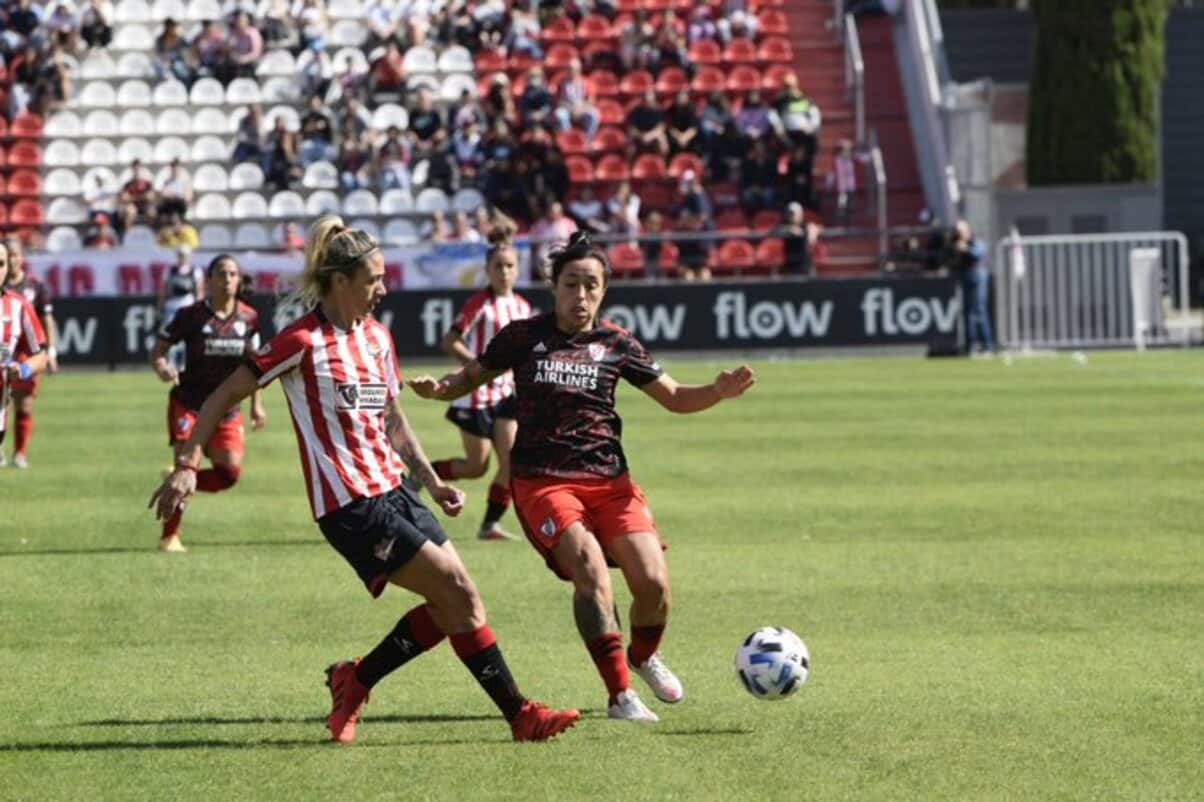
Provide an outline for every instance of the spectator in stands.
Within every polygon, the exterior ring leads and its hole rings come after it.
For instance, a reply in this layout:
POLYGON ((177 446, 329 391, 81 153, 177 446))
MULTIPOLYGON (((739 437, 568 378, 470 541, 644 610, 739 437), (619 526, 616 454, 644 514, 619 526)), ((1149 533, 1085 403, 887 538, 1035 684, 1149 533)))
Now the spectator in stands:
POLYGON ((641 229, 640 219, 641 201, 640 197, 633 192, 629 181, 621 181, 612 197, 607 202, 608 224, 613 233, 631 236, 637 236, 641 229))
POLYGON ((481 233, 474 228, 469 218, 468 213, 462 210, 456 210, 453 215, 452 230, 448 238, 452 241, 468 243, 480 243, 483 239, 481 233))
POLYGON ((258 105, 251 105, 247 109, 245 114, 238 124, 236 134, 236 143, 232 155, 232 160, 234 164, 251 161, 262 165, 266 154, 263 127, 262 108, 258 105))
POLYGON ((41 19, 41 9, 33 7, 32 0, 18 0, 15 7, 9 11, 7 23, 10 49, 17 49, 23 43, 27 43, 36 49, 44 40, 44 34, 40 31, 41 19))
POLYGON ((307 166, 317 161, 335 162, 337 152, 334 146, 334 127, 333 116, 319 95, 310 95, 306 111, 300 120, 301 132, 300 158, 302 165, 307 166))
POLYGON ((67 53, 61 45, 53 44, 50 50, 50 57, 41 69, 39 79, 44 85, 47 91, 43 93, 38 104, 30 109, 44 116, 52 107, 69 100, 73 95, 73 69, 67 58, 67 53))
POLYGON ((180 81, 186 85, 191 85, 195 75, 194 67, 190 59, 191 49, 180 33, 179 25, 173 18, 164 19, 163 28, 154 43, 154 56, 152 63, 157 80, 162 81, 170 77, 180 81))
POLYGON ((368 188, 372 186, 370 173, 371 165, 371 149, 365 142, 362 136, 349 132, 343 137, 336 164, 339 174, 340 185, 347 191, 362 188, 368 188))
POLYGON ((713 228, 713 208, 707 194, 701 185, 698 175, 692 170, 687 170, 682 173, 680 189, 681 197, 680 206, 681 210, 702 219, 704 228, 713 228))
POLYGON ((646 10, 641 6, 635 10, 634 17, 625 24, 620 32, 620 57, 624 70, 629 70, 646 67, 652 61, 652 43, 656 32, 647 18, 646 10))
POLYGON ((425 44, 430 28, 435 3, 425 0, 410 0, 410 2, 399 4, 402 11, 406 40, 409 46, 414 47, 425 44))
POLYGON ((741 136, 734 119, 723 128, 719 134, 708 141, 703 156, 703 161, 712 181, 717 182, 731 181, 737 175, 747 147, 747 141, 741 136))
POLYGON ((788 73, 783 80, 779 96, 773 105, 770 117, 771 124, 778 136, 787 147, 803 146, 809 165, 813 161, 818 145, 818 136, 822 121, 820 110, 798 87, 797 80, 793 73, 788 73))
POLYGON ((812 179, 812 156, 805 144, 798 144, 787 153, 786 169, 782 179, 785 197, 794 198, 809 208, 815 208, 812 179))
POLYGON ((101 250, 109 250, 116 247, 117 243, 116 233, 110 224, 110 218, 108 214, 101 213, 95 215, 85 235, 83 243, 86 248, 101 250))
POLYGON ((678 241, 680 269, 683 277, 686 281, 707 281, 711 279, 711 272, 709 266, 710 255, 712 247, 710 241, 702 236, 708 224, 706 218, 701 214, 684 207, 680 214, 677 227, 680 231, 694 236, 678 241))
POLYGON ((253 26, 250 15, 245 12, 240 12, 235 15, 233 24, 228 37, 228 46, 232 68, 230 77, 254 77, 256 65, 263 55, 264 47, 261 33, 253 26))
POLYGON ((515 0, 510 9, 510 24, 503 45, 510 54, 525 55, 536 60, 542 60, 545 54, 540 44, 541 28, 537 14, 532 10, 527 0, 515 0))
POLYGON ((325 99, 335 76, 334 66, 329 54, 322 48, 312 43, 311 46, 302 51, 296 62, 296 68, 300 77, 302 96, 317 95, 325 99))
POLYGON ((544 73, 541 67, 531 67, 527 74, 526 83, 518 102, 518 109, 526 126, 530 127, 547 125, 554 110, 554 98, 545 81, 544 73))
POLYGON ((43 20, 43 26, 50 34, 52 41, 70 53, 78 51, 78 31, 79 21, 76 15, 63 3, 56 3, 53 11, 43 20))
POLYGON ((691 63, 688 56, 688 46, 682 31, 678 29, 671 15, 667 15, 657 31, 650 50, 650 56, 651 60, 648 67, 653 73, 658 73, 667 67, 677 67, 687 71, 691 70, 691 63))
POLYGON ((986 249, 982 242, 974 236, 967 220, 959 220, 950 233, 948 246, 949 252, 946 265, 961 283, 963 306, 966 354, 993 353, 995 348, 990 318, 989 301, 990 277, 986 265, 986 249))
POLYGON ((391 43, 403 48, 405 43, 401 30, 401 13, 392 0, 371 0, 364 9, 364 18, 370 35, 364 49, 370 52, 381 46, 386 46, 391 43))
POLYGON ((667 133, 671 153, 677 153, 697 150, 699 144, 697 140, 700 122, 688 89, 683 88, 675 95, 674 100, 667 113, 668 126, 667 133))
POLYGON ((562 204, 553 198, 546 202, 546 213, 533 224, 528 235, 532 240, 532 255, 533 271, 540 271, 531 278, 541 278, 547 256, 554 248, 562 246, 574 232, 578 230, 577 224, 565 214, 562 204))
POLYGON ((410 172, 409 168, 411 153, 410 143, 402 135, 401 129, 395 125, 388 128, 385 139, 377 148, 375 155, 375 170, 381 191, 399 187, 408 191, 410 187, 410 172))
POLYGON ((385 46, 383 54, 372 62, 368 81, 369 91, 373 98, 382 93, 394 94, 403 91, 405 86, 404 57, 396 41, 390 39, 385 46))
POLYGON ((531 195, 561 199, 567 196, 571 181, 563 154, 557 147, 546 131, 539 129, 539 135, 545 140, 538 156, 533 156, 527 160, 529 173, 531 180, 531 195))
POLYGON ((460 175, 458 166, 451 152, 446 133, 440 128, 428 142, 418 141, 411 156, 415 171, 421 163, 426 165, 426 186, 442 189, 445 193, 452 194, 459 188, 460 175))
POLYGON ((699 135, 702 152, 707 152, 712 144, 723 132, 726 126, 733 123, 735 119, 730 109, 726 94, 721 91, 715 91, 708 96, 699 118, 699 135))
POLYGON ((754 88, 747 93, 743 104, 735 119, 737 127, 743 137, 750 140, 756 140, 765 137, 772 129, 770 107, 765 103, 759 90, 754 88))
POLYGON ((280 116, 275 119, 274 126, 267 138, 266 147, 266 155, 265 182, 278 191, 286 189, 294 182, 300 179, 303 174, 298 151, 298 138, 296 133, 287 129, 284 118, 280 116))
POLYGON ((193 62, 198 65, 198 72, 217 77, 222 80, 221 76, 228 76, 230 72, 228 57, 228 43, 217 23, 212 20, 204 20, 202 24, 202 29, 192 43, 193 62))
POLYGON ((559 105, 554 111, 561 130, 566 130, 575 125, 585 131, 588 137, 592 139, 600 124, 600 116, 595 105, 595 95, 592 84, 583 74, 581 61, 575 57, 570 63, 569 72, 559 86, 559 105))
POLYGON ((511 125, 518 124, 518 111, 511 92, 508 78, 505 73, 498 72, 493 76, 481 104, 490 126, 500 119, 511 125))
POLYGON ((305 236, 298 229, 295 223, 291 220, 285 222, 281 229, 280 247, 283 252, 287 254, 297 254, 304 250, 305 244, 305 236))
POLYGON ((432 214, 430 220, 426 225, 422 234, 424 238, 436 243, 445 243, 450 241, 451 237, 451 233, 447 225, 445 214, 440 210, 436 209, 432 214))
POLYGON ((344 97, 342 107, 340 111, 340 131, 345 137, 349 131, 358 136, 370 136, 373 131, 372 114, 364 106, 359 97, 353 95, 344 97))
POLYGON ((694 6, 690 9, 688 17, 687 39, 690 44, 701 40, 716 40, 718 36, 718 28, 715 17, 715 11, 709 0, 694 0, 694 6))
POLYGON ((568 204, 568 212, 580 229, 595 233, 607 233, 610 229, 606 216, 605 206, 594 194, 592 187, 585 185, 580 188, 576 197, 570 200, 568 204))
POLYGON ((261 0, 254 16, 259 22, 259 27, 265 41, 269 46, 284 47, 291 47, 299 40, 293 27, 290 4, 289 0, 261 0))
POLYGON ((658 210, 652 210, 648 213, 644 226, 644 232, 639 239, 639 245, 644 257, 644 275, 649 278, 658 278, 661 272, 660 263, 664 247, 664 217, 658 210))
POLYGON ((155 193, 149 171, 143 167, 140 160, 136 159, 131 163, 130 176, 119 192, 118 198, 119 208, 118 212, 121 219, 121 229, 124 233, 136 222, 154 223, 157 209, 155 193))
POLYGON ((664 156, 668 154, 669 146, 666 131, 665 115, 658 103, 654 89, 648 88, 639 103, 630 110, 627 119, 629 134, 629 156, 638 152, 652 151, 664 156))
MULTIPOLYGON (((111 220, 117 209, 117 205, 119 190, 110 174, 106 174, 104 170, 97 170, 92 176, 92 180, 83 190, 84 199, 88 207, 89 215, 94 218, 102 213, 111 220)), ((119 237, 122 232, 118 232, 119 237)))
POLYGON ((158 213, 161 218, 170 215, 185 217, 193 199, 192 181, 188 171, 181 165, 181 161, 177 158, 172 160, 158 188, 158 213))
POLYGON ((479 104, 468 89, 463 89, 457 101, 449 108, 448 119, 450 127, 454 130, 459 129, 467 121, 475 122, 479 130, 484 130, 488 123, 487 117, 479 104))
POLYGON ((111 0, 89 0, 80 15, 80 35, 87 47, 108 47, 111 41, 114 10, 111 0))
POLYGON ((296 24, 300 32, 300 41, 302 48, 309 48, 315 44, 320 49, 325 50, 328 33, 329 21, 323 4, 317 0, 301 0, 301 4, 296 10, 294 16, 296 24))
POLYGON ((425 141, 431 139, 437 131, 443 129, 445 125, 442 113, 435 106, 432 92, 424 87, 419 90, 416 105, 409 110, 409 131, 419 140, 425 141))
POLYGON ((836 219, 842 225, 848 225, 852 217, 855 194, 857 189, 856 159, 851 141, 844 138, 836 148, 833 156, 832 169, 828 176, 828 188, 836 194, 836 219))
POLYGON ((750 215, 762 210, 778 207, 776 195, 779 178, 777 166, 777 160, 769 150, 764 139, 753 139, 746 156, 741 163, 740 176, 741 202, 746 212, 750 215))
POLYGON ((461 182, 465 185, 471 185, 476 183, 477 175, 484 161, 483 140, 478 124, 472 118, 466 118, 457 128, 453 134, 451 144, 451 152, 455 160, 461 176, 461 182))
POLYGON ((734 38, 744 38, 750 40, 756 40, 759 29, 759 22, 757 18, 749 13, 744 6, 744 0, 729 0, 728 7, 717 22, 719 37, 724 44, 729 44, 734 38))
POLYGON ((454 5, 441 21, 438 37, 442 42, 461 46, 472 51, 478 51, 481 45, 480 28, 468 3, 459 3, 454 5))
POLYGON ((187 248, 191 252, 199 247, 199 236, 197 230, 191 225, 184 221, 178 213, 172 213, 167 219, 167 224, 158 232, 157 241, 160 246, 180 250, 187 248))
POLYGON ((805 221, 803 206, 797 202, 791 202, 786 206, 782 223, 773 230, 772 235, 783 241, 783 272, 792 275, 809 276, 813 271, 810 235, 805 221))

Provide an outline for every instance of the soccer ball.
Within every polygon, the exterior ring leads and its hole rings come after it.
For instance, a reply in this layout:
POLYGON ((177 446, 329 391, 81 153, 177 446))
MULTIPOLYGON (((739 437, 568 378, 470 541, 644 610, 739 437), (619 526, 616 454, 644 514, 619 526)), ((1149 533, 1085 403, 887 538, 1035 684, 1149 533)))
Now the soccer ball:
POLYGON ((777 700, 791 695, 805 682, 809 673, 810 659, 808 650, 802 639, 792 631, 781 627, 764 627, 750 634, 743 642, 737 652, 735 661, 737 674, 748 692, 758 699, 777 700))

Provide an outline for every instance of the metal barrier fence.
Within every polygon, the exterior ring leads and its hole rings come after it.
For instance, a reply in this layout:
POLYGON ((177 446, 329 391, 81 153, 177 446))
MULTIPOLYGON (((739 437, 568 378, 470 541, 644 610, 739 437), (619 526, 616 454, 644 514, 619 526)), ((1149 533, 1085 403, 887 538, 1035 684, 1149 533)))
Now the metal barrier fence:
POLYGON ((999 343, 1015 350, 1161 345, 1190 343, 1187 238, 1179 232, 1142 232, 1134 233, 1022 237, 1014 234, 997 242, 993 262, 996 320, 999 343))

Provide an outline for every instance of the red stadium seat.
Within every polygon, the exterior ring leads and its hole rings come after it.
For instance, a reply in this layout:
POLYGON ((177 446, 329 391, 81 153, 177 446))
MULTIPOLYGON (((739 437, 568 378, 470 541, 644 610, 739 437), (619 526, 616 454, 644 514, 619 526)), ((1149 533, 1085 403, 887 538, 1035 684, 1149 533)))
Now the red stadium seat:
POLYGON ((618 78, 612 72, 605 70, 595 70, 589 73, 589 78, 596 94, 599 98, 616 96, 620 94, 620 87, 618 78))
POLYGON ((767 92, 774 93, 780 88, 784 80, 787 75, 794 75, 797 81, 797 74, 793 68, 784 64, 772 64, 767 69, 762 79, 761 86, 762 90, 767 92))
POLYGON ((748 230, 748 221, 743 211, 738 208, 723 210, 717 214, 715 220, 716 228, 722 231, 746 233, 748 230))
POLYGON ((645 261, 643 252, 636 243, 626 242, 613 245, 608 250, 608 255, 613 273, 616 278, 623 278, 632 277, 642 274, 644 270, 645 261))
POLYGON ((595 164, 594 176, 596 181, 611 182, 617 182, 630 179, 630 175, 626 161, 621 157, 613 154, 604 156, 595 164))
POLYGON ((757 61, 763 63, 776 63, 789 64, 793 62, 794 58, 793 50, 788 39, 775 37, 764 41, 757 50, 757 61))
POLYGON ((483 50, 475 55, 474 60, 475 69, 478 75, 489 73, 506 71, 508 63, 505 54, 494 50, 483 50))
POLYGON ((702 159, 696 154, 687 152, 683 152, 675 155, 671 160, 668 167, 668 172, 671 177, 675 178, 679 178, 688 170, 694 171, 697 176, 702 177, 705 171, 702 159))
POLYGON ((638 9, 646 7, 643 0, 618 0, 618 9, 622 12, 628 12, 633 13, 638 9))
POLYGON ((583 44, 581 51, 582 64, 586 70, 609 67, 616 63, 617 56, 615 43, 608 41, 591 41, 583 44))
POLYGON ((576 184, 586 184, 591 183, 594 179, 594 172, 593 165, 589 159, 583 156, 576 155, 566 157, 566 165, 571 183, 576 184))
POLYGON ((579 58, 578 52, 572 44, 560 43, 552 46, 548 49, 545 55, 545 66, 551 69, 566 69, 570 66, 571 62, 579 58))
POLYGON ((678 34, 685 35, 687 30, 685 22, 681 19, 671 12, 652 16, 649 21, 653 28, 658 30, 666 23, 672 27, 678 34))
POLYGON ((756 264, 755 251, 753 247, 748 241, 741 239, 733 239, 724 242, 717 248, 714 268, 719 272, 738 272, 752 269, 756 264))
POLYGON ((38 167, 41 163, 41 151, 33 142, 21 141, 12 145, 8 154, 7 164, 11 167, 38 167))
POLYGON ((42 184, 40 177, 37 173, 31 170, 18 170, 11 175, 8 182, 6 193, 11 196, 30 197, 37 197, 41 194, 42 184))
POLYGON ((68 291, 71 296, 90 295, 95 291, 95 275, 92 267, 85 265, 75 265, 68 270, 68 291))
POLYGON ((766 232, 771 230, 778 225, 781 220, 781 214, 774 210, 768 209, 757 212, 754 216, 752 223, 753 229, 759 232, 766 232))
POLYGON ((665 163, 659 155, 647 153, 637 157, 632 167, 631 174, 633 178, 641 180, 656 180, 663 179, 668 177, 665 163))
POLYGON ((567 17, 561 16, 553 19, 544 25, 541 34, 541 38, 544 43, 563 42, 573 42, 576 38, 576 31, 572 21, 567 17))
POLYGON ((623 106, 617 100, 609 98, 602 98, 597 101, 596 106, 599 116, 601 125, 624 125, 626 120, 626 112, 623 106))
POLYGON ((581 20, 576 29, 578 38, 583 41, 607 41, 616 38, 617 33, 609 21, 601 15, 593 14, 581 20))
POLYGON ((759 87, 761 82, 760 72, 754 67, 747 65, 739 65, 732 69, 727 79, 726 87, 729 92, 742 94, 759 87))
POLYGON ((707 39, 701 39, 691 44, 689 48, 689 57, 691 62, 696 65, 717 65, 722 63, 722 50, 717 42, 707 39))
POLYGON ((672 95, 676 93, 681 89, 686 88, 688 84, 688 79, 684 70, 676 67, 666 67, 660 71, 655 84, 655 88, 658 93, 662 95, 672 95))
POLYGON ((542 60, 538 60, 525 53, 515 53, 508 56, 507 63, 507 70, 512 76, 518 74, 525 73, 533 67, 542 65, 542 60))
POLYGON ((9 223, 15 226, 42 226, 45 222, 45 214, 41 204, 36 201, 28 199, 23 199, 15 203, 12 207, 9 214, 9 223))
POLYGON ((121 265, 118 269, 118 277, 119 293, 123 295, 144 295, 144 271, 139 265, 121 265))
POLYGON ((723 52, 722 59, 725 64, 750 64, 757 62, 757 49, 751 41, 743 38, 734 38, 723 52))
POLYGON ((667 241, 662 244, 658 261, 658 265, 662 273, 670 275, 675 275, 678 271, 680 256, 680 252, 678 246, 671 241, 667 241))
POLYGON ((774 9, 763 9, 757 15, 761 34, 768 36, 783 36, 787 35, 789 28, 786 15, 782 11, 774 9))
POLYGON ((772 238, 761 241, 756 247, 755 256, 756 266, 761 269, 772 271, 780 270, 784 261, 784 244, 781 239, 772 238))
POLYGON ((597 132, 591 145, 591 152, 600 153, 612 152, 619 153, 625 150, 627 143, 627 137, 623 129, 615 126, 603 126, 597 132))
MULTIPOLYGON (((6 119, 3 114, 0 114, 0 139, 7 137, 8 129, 8 124, 6 119)), ((0 106, 0 109, 7 108, 7 104, 3 106, 0 106)), ((0 87, 0 91, 2 91, 4 87, 0 87)))
POLYGON ((557 133, 556 138, 557 145, 562 152, 567 155, 573 154, 578 155, 586 153, 588 149, 588 143, 584 133, 577 129, 568 129, 557 133))
POLYGON ((625 95, 631 97, 635 97, 643 95, 647 90, 654 87, 654 81, 652 76, 649 72, 642 70, 636 70, 628 73, 623 77, 620 83, 620 92, 625 95))
POLYGON ((691 84, 692 91, 698 95, 707 95, 725 90, 726 77, 723 71, 716 67, 703 67, 698 69, 691 84))
POLYGON ((9 136, 16 139, 38 139, 42 136, 43 128, 43 119, 36 114, 24 113, 17 116, 12 122, 9 129, 9 136))
POLYGON ((8 208, 6 204, 0 201, 0 230, 7 226, 9 218, 8 213, 8 208))

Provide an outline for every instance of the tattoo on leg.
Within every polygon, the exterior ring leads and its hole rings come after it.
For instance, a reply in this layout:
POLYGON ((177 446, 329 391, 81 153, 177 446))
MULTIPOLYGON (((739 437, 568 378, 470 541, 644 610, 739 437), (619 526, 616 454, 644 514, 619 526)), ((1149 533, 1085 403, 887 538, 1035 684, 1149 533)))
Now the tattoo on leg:
POLYGON ((590 643, 601 635, 618 631, 618 626, 608 606, 596 595, 582 595, 574 594, 573 601, 574 618, 579 632, 584 642, 590 643))

